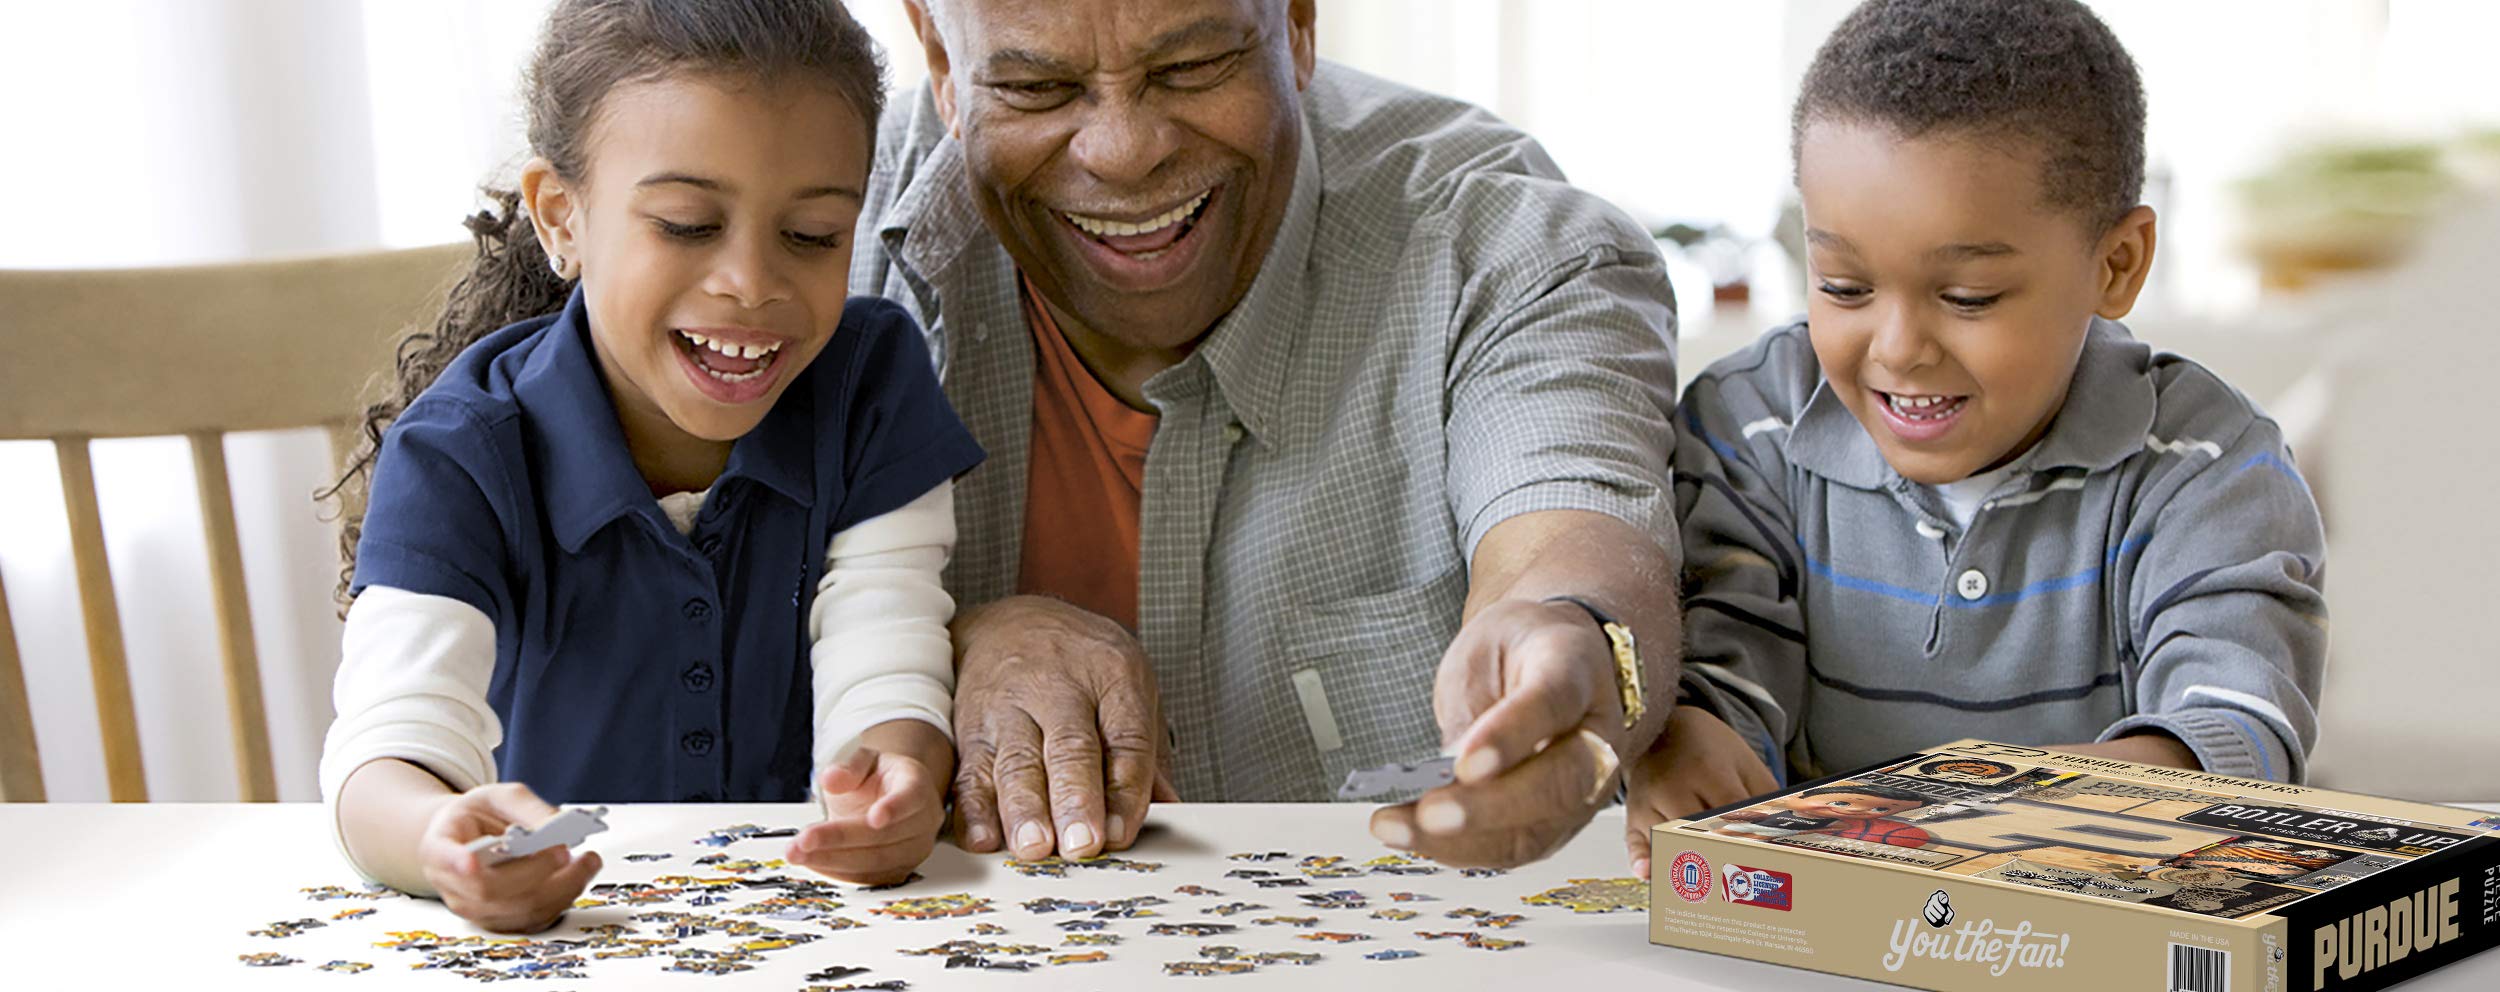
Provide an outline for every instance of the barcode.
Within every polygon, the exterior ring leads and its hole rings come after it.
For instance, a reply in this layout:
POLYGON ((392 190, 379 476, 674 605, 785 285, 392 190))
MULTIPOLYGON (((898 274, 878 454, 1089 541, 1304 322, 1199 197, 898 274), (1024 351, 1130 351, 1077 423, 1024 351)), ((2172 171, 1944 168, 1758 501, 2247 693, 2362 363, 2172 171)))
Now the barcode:
POLYGON ((2229 992, 2229 955, 2228 951, 2175 943, 2170 943, 2168 992, 2229 992))

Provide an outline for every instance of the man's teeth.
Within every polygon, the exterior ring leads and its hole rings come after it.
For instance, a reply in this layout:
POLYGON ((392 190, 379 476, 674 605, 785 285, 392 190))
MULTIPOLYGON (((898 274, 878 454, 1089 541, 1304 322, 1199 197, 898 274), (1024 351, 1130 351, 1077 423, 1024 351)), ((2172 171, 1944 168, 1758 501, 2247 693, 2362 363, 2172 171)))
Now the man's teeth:
POLYGON ((1097 237, 1123 237, 1154 233, 1185 220, 1204 204, 1209 194, 1202 193, 1186 203, 1165 214, 1141 223, 1130 223, 1101 219, 1073 213, 1062 213, 1068 220, 1080 229, 1097 237))
POLYGON ((1948 412, 1950 408, 1958 407, 1963 397, 1941 396, 1927 396, 1913 397, 1886 393, 1889 404, 1895 412, 1909 419, 1933 419, 1948 412))
POLYGON ((711 339, 693 332, 682 331, 678 332, 699 347, 707 349, 728 358, 755 359, 778 352, 781 342, 763 346, 743 345, 711 339))

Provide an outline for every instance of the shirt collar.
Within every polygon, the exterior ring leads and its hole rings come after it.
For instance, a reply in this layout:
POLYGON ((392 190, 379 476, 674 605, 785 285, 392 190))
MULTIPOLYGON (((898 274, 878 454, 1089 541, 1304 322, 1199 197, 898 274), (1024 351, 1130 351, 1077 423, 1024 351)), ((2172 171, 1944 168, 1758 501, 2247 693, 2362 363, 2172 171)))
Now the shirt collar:
MULTIPOLYGON (((2111 468, 2141 448, 2156 413, 2156 391, 2149 374, 2151 349, 2133 338, 2123 325, 2096 317, 2089 329, 2063 406, 2026 463, 2031 472, 2066 467, 2098 471, 2111 468)), ((1899 479, 1863 428, 1826 382, 1819 382, 1790 433, 1787 457, 1792 464, 1838 483, 1867 491, 1886 488, 1899 479)))
MULTIPOLYGON (((514 377, 513 393, 526 415, 524 422, 554 537, 568 553, 578 552, 594 534, 619 518, 640 514, 664 530, 671 529, 630 455, 590 337, 583 292, 577 287, 514 377)), ((805 507, 813 504, 813 407, 810 370, 802 370, 759 425, 735 443, 725 470, 712 488, 731 478, 749 478, 805 507)))
POLYGON ((1293 185, 1279 229, 1247 294, 1209 333, 1199 348, 1228 405, 1251 435, 1269 439, 1285 412, 1284 387, 1306 308, 1305 291, 1322 185, 1314 138, 1306 120, 1303 126, 1293 185))
MULTIPOLYGON (((923 282, 936 283, 981 237, 996 241, 973 202, 961 143, 951 135, 941 138, 915 170, 907 187, 900 192, 877 233, 889 254, 923 282)), ((985 328, 970 328, 978 336, 985 328)))

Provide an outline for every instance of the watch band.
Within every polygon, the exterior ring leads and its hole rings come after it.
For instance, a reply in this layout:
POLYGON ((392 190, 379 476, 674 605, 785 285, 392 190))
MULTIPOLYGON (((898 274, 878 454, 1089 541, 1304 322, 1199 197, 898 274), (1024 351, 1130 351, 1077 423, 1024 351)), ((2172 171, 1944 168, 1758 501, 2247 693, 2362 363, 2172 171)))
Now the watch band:
POLYGON ((1546 598, 1546 603, 1569 603, 1586 612, 1598 625, 1602 634, 1607 638, 1615 666, 1626 730, 1635 727, 1646 712, 1645 679, 1640 663, 1635 639, 1629 627, 1592 603, 1578 596, 1559 595, 1546 598))

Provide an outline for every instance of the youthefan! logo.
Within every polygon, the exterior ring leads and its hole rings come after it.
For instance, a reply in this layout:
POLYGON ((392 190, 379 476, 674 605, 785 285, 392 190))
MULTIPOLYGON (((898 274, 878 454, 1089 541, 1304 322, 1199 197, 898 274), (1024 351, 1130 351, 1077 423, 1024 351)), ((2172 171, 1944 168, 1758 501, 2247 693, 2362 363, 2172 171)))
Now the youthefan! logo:
POLYGON ((1992 976, 2002 976, 2014 969, 2062 969, 2071 946, 2071 934, 2041 932, 2027 919, 2008 929, 1992 919, 1963 921, 1958 929, 1951 929, 1957 918, 1949 892, 1939 889, 1926 898, 1915 918, 1904 918, 1894 921, 1889 950, 1881 961, 1887 972, 1898 972, 1912 959, 1965 963, 1986 967, 1992 976))

